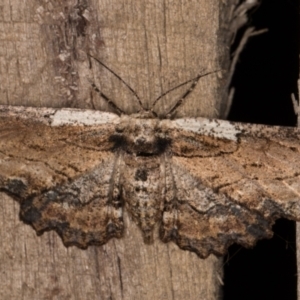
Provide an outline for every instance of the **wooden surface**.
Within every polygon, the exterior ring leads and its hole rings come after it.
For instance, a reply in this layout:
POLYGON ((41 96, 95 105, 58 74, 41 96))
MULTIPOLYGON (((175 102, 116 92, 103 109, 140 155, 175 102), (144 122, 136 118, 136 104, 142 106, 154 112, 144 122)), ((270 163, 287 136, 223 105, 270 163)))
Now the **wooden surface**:
MULTIPOLYGON (((298 221, 296 224, 296 248, 297 254, 296 252, 297 260, 297 295, 298 295, 297 299, 300 300, 300 278, 299 274, 300 270, 300 224, 298 221)), ((300 127, 300 106, 296 100, 294 99, 294 95, 292 96, 295 114, 297 114, 297 126, 300 127)), ((300 82, 298 79, 298 93, 300 90, 300 82)))
MULTIPOLYGON (((96 61, 87 59, 87 53, 94 55, 112 69, 136 91, 144 105, 148 106, 164 92, 204 72, 220 70, 220 59, 218 55, 219 1, 188 1, 185 5, 179 1, 164 4, 160 1, 108 1, 91 1, 75 6, 73 1, 24 1, 24 7, 18 2, 8 1, 2 10, 10 14, 7 21, 0 24, 2 35, 2 47, 1 73, 6 75, 1 83, 1 94, 0 103, 16 105, 21 103, 28 106, 77 107, 85 108, 108 109, 106 103, 92 90, 90 80, 96 83, 106 95, 115 100, 126 112, 132 112, 137 108, 133 94, 114 75, 105 71, 96 61)), ((202 78, 196 88, 182 108, 181 115, 216 116, 221 104, 216 92, 220 73, 202 78)), ((167 96, 159 105, 160 110, 165 111, 166 107, 187 89, 186 85, 167 96)))
POLYGON ((157 241, 151 246, 144 246, 141 233, 134 224, 125 219, 125 224, 127 228, 125 238, 118 240, 111 240, 105 245, 101 247, 89 247, 86 251, 74 247, 66 248, 55 232, 48 232, 37 238, 34 230, 20 221, 18 217, 19 205, 6 195, 1 194, 1 203, 1 230, 1 280, 0 299, 110 299, 163 299, 212 299, 216 299, 219 282, 217 278, 222 275, 219 260, 212 256, 206 260, 202 260, 193 253, 180 250, 173 244, 167 244, 157 241))
MULTIPOLYGON (((35 106, 92 108, 100 110, 110 110, 106 102, 92 89, 91 80, 127 113, 137 111, 136 99, 121 81, 93 60, 88 58, 87 53, 92 54, 112 69, 136 91, 145 107, 149 107, 158 96, 181 83, 196 77, 200 73, 222 69, 227 58, 225 54, 229 47, 220 36, 221 21, 220 14, 222 7, 219 0, 195 0, 184 2, 178 0, 170 3, 158 0, 144 1, 106 1, 36 0, 32 1, 2 0, 0 19, 0 93, 0 104, 35 106)), ((90 247, 86 250, 64 247, 56 233, 50 231, 37 238, 34 230, 20 221, 18 216, 19 208, 17 203, 2 193, 0 200, 1 225, 0 234, 1 243, 0 258, 0 299, 206 299, 218 299, 222 275, 222 261, 213 256, 203 261, 192 253, 180 250, 173 244, 165 244, 156 239, 152 246, 144 245, 139 229, 125 217, 126 234, 124 238, 112 241, 101 247, 90 247)), ((216 117, 221 115, 222 100, 219 93, 225 85, 219 72, 202 78, 178 115, 216 117)), ((164 111, 188 89, 186 85, 170 93, 157 107, 158 111, 164 111)))
POLYGON ((298 221, 296 224, 296 240, 297 258, 297 291, 297 295, 298 295, 297 299, 299 300, 300 298, 300 278, 299 274, 300 268, 300 235, 300 224, 298 221))

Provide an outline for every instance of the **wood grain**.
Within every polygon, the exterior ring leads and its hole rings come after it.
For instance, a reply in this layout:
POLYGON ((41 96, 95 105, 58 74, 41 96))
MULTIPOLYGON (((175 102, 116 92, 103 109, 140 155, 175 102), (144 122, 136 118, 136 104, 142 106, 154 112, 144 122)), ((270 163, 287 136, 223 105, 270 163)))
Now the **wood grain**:
MULTIPOLYGON (((107 3, 96 1, 39 1, 4 1, 2 5, 1 21, 1 87, 0 104, 34 106, 92 108, 108 110, 108 106, 91 87, 90 80, 95 79, 96 83, 105 82, 100 87, 111 91, 109 95, 121 106, 131 110, 132 96, 115 78, 105 76, 95 63, 91 68, 87 53, 95 55, 121 75, 134 88, 145 103, 153 101, 156 94, 197 75, 203 69, 214 70, 229 64, 228 50, 231 46, 220 32, 227 28, 224 23, 230 23, 231 14, 225 14, 220 24, 220 14, 231 11, 230 6, 220 8, 220 1, 192 1, 189 7, 179 1, 161 9, 161 3, 138 1, 122 3, 118 1, 107 3), (163 88, 159 87, 161 77, 164 84, 163 88), (157 34, 161 37, 158 44, 157 34)), ((66 249, 55 234, 47 233, 39 237, 19 220, 17 203, 3 195, 1 199, 2 210, 1 235, 2 246, 1 253, 1 299, 19 298, 30 299, 64 298, 75 299, 88 297, 92 299, 106 298, 119 299, 172 299, 177 298, 200 299, 217 299, 219 292, 218 271, 221 275, 220 261, 212 257, 202 262, 196 255, 180 251, 175 246, 157 242, 151 247, 142 244, 139 229, 123 221, 131 234, 122 240, 110 242, 102 248, 95 248, 84 251, 72 248, 66 249)), ((220 113, 221 99, 220 94, 225 85, 224 80, 218 85, 207 77, 193 97, 193 101, 185 105, 185 109, 196 115, 215 117, 220 113)))

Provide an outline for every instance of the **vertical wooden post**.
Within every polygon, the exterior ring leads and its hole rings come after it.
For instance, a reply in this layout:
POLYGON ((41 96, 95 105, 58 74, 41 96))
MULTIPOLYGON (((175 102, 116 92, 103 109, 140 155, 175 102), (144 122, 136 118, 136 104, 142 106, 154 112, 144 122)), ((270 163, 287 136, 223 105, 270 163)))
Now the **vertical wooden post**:
MULTIPOLYGON (((238 1, 200 0, 167 2, 159 0, 144 1, 120 0, 107 1, 87 0, 30 1, 4 0, 0 8, 0 44, 0 104, 32 106, 91 108, 101 110, 110 110, 106 103, 91 87, 92 81, 126 113, 136 112, 138 108, 136 97, 118 78, 87 55, 89 53, 104 63, 129 84, 139 97, 144 107, 150 107, 154 100, 164 92, 204 72, 219 70, 224 71, 203 78, 182 106, 177 116, 224 117, 227 103, 225 72, 230 69, 229 55, 230 39, 243 22, 245 14, 235 10, 238 1)), ((178 249, 174 244, 164 244, 157 237, 153 246, 143 244, 140 230, 125 216, 126 233, 124 238, 112 241, 101 247, 90 247, 86 250, 80 250, 74 247, 65 248, 56 233, 50 232, 37 237, 32 229, 18 219, 18 204, 6 195, 1 194, 0 265, 0 299, 44 299, 48 298, 71 299, 198 299, 213 300, 219 298, 222 273, 222 260, 212 256, 203 261, 193 253, 178 249)), ((187 90, 184 84, 158 103, 155 111, 163 113, 187 90)))

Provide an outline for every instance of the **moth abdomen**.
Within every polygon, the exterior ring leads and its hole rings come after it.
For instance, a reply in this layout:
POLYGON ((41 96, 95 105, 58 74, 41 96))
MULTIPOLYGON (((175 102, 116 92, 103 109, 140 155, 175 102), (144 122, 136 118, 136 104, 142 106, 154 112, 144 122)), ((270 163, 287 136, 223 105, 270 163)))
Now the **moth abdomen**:
POLYGON ((133 154, 128 154, 123 157, 122 176, 122 199, 124 200, 127 210, 137 226, 141 229, 145 243, 152 243, 153 239, 153 230, 161 217, 162 189, 161 180, 162 182, 162 177, 160 163, 161 158, 157 155, 147 156, 137 156, 133 154))

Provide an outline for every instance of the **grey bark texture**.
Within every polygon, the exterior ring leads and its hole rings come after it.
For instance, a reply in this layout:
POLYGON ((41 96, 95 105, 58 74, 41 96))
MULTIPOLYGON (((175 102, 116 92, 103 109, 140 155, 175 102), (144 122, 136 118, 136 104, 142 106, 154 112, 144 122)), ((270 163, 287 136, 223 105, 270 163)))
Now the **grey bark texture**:
MULTIPOLYGON (((247 8, 257 1, 245 1, 237 8, 237 1, 203 0, 182 1, 178 0, 170 2, 158 0, 145 1, 53 0, 2 0, 0 7, 0 104, 32 106, 90 108, 100 110, 112 110, 91 86, 91 81, 126 113, 135 112, 138 108, 134 94, 117 78, 86 54, 94 56, 110 68, 131 86, 138 95, 144 107, 149 107, 157 97, 166 91, 205 72, 222 70, 212 75, 201 78, 195 89, 183 104, 177 116, 225 117, 228 105, 227 96, 228 78, 232 72, 228 52, 235 33, 245 22, 247 8)), ((126 232, 124 238, 111 240, 103 247, 89 247, 86 251, 74 247, 66 248, 55 232, 47 232, 38 238, 34 230, 19 220, 17 202, 1 193, 0 204, 1 221, 0 238, 0 299, 206 299, 219 299, 222 274, 222 261, 213 256, 203 260, 188 251, 183 251, 173 244, 163 244, 157 237, 153 245, 144 245, 139 229, 125 217, 126 232)), ((188 86, 184 85, 170 93, 164 100, 158 103, 157 110, 163 112, 185 93, 188 86)))

